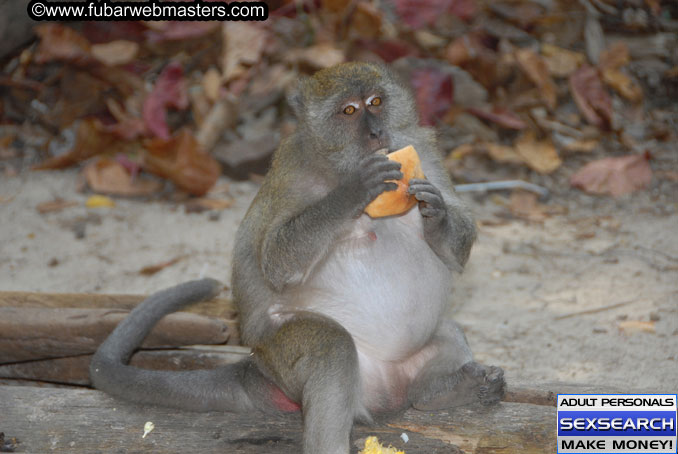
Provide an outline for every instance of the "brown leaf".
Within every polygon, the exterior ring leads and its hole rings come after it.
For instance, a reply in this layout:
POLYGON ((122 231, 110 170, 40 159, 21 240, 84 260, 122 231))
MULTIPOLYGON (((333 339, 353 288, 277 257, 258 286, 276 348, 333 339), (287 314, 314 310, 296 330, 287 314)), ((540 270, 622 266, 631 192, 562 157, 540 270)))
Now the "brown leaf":
POLYGON ((543 43, 541 46, 541 52, 543 56, 550 74, 557 77, 567 77, 575 71, 586 62, 586 58, 584 54, 566 49, 547 43, 543 43))
POLYGON ((99 154, 116 151, 119 149, 119 141, 114 135, 105 131, 105 128, 98 119, 89 118, 81 121, 77 130, 75 144, 73 148, 69 152, 50 158, 34 167, 33 170, 57 169, 64 168, 99 154))
POLYGON ((247 66, 251 66, 259 62, 261 59, 268 36, 268 32, 264 29, 256 25, 245 22, 225 22, 222 27, 222 34, 224 43, 223 50, 221 67, 223 76, 225 82, 238 78, 244 74, 247 66))
POLYGON ((89 41, 73 29, 60 24, 51 23, 49 24, 39 24, 34 27, 34 31, 40 37, 40 42, 37 50, 35 54, 35 61, 40 64, 55 61, 61 61, 74 62, 82 64, 87 64, 93 60, 90 50, 90 45, 89 41))
POLYGON ((370 3, 361 2, 356 5, 356 7, 351 18, 351 29, 353 30, 360 36, 367 39, 376 39, 380 34, 383 20, 382 13, 377 7, 370 3))
POLYGON ((287 62, 306 65, 314 70, 326 68, 344 62, 346 58, 344 51, 329 43, 320 43, 313 46, 302 49, 295 49, 288 53, 285 58, 287 62))
POLYGON ((640 102, 643 98, 643 92, 641 86, 635 83, 631 78, 631 77, 619 70, 613 69, 606 69, 602 71, 603 81, 609 86, 615 90, 625 98, 633 102, 640 102))
POLYGON ((527 131, 515 142, 515 148, 517 153, 525 162, 532 169, 542 174, 549 174, 556 170, 562 164, 554 145, 550 140, 536 140, 534 131, 527 131))
POLYGON ((550 75, 546 61, 540 56, 530 49, 518 49, 515 53, 515 57, 524 73, 538 88, 542 98, 549 109, 554 110, 557 104, 557 88, 550 75))
POLYGON ((527 127, 526 123, 515 113, 505 108, 499 107, 493 107, 491 111, 484 110, 477 108, 467 108, 466 110, 473 115, 479 118, 493 122, 504 128, 517 130, 521 130, 527 127))
POLYGON ((601 70, 612 69, 618 69, 623 66, 627 65, 630 61, 629 51, 627 45, 621 41, 617 41, 610 46, 604 51, 600 55, 598 66, 601 70))
POLYGON ((88 164, 84 169, 84 174, 90 188, 96 192, 115 195, 130 196, 145 196, 157 191, 161 188, 161 184, 157 181, 132 177, 120 163, 108 158, 101 158, 88 164))
POLYGON ((570 90, 579 109, 588 122, 602 129, 609 129, 611 125, 612 113, 612 107, 611 98, 603 86, 599 77, 598 73, 594 67, 585 65, 570 76, 569 81, 570 90))
POLYGON ((92 45, 91 48, 92 55, 101 62, 109 66, 123 65, 129 63, 135 59, 139 50, 139 46, 136 42, 123 40, 117 40, 106 43, 92 45))
POLYGON ((494 161, 502 163, 519 164, 525 164, 525 160, 516 151, 513 147, 506 146, 494 143, 486 143, 482 145, 487 149, 488 154, 494 161))
POLYGON ((184 256, 179 256, 165 262, 153 265, 145 266, 139 270, 139 274, 149 276, 155 274, 165 268, 175 264, 182 260, 182 259, 186 258, 185 254, 184 256))
POLYGON ((515 190, 511 193, 510 200, 510 209, 512 214, 517 217, 537 222, 543 221, 547 216, 542 206, 538 202, 538 198, 537 194, 531 192, 520 190, 515 190))
POLYGON ((221 199, 205 198, 199 197, 201 198, 191 198, 186 204, 186 213, 197 213, 210 210, 215 211, 220 211, 232 207, 235 202, 235 199, 221 199))
POLYGON ((649 156, 645 154, 635 154, 621 157, 600 159, 587 164, 570 177, 570 184, 587 192, 595 194, 609 194, 617 197, 646 187, 652 180, 652 171, 648 163, 649 156))
POLYGON ((67 201, 63 199, 59 198, 55 198, 54 200, 41 203, 36 206, 36 210, 41 214, 49 213, 50 212, 61 211, 66 208, 78 205, 78 202, 74 201, 67 201))
POLYGON ((204 152, 196 139, 188 130, 184 129, 168 140, 156 139, 150 140, 145 143, 148 152, 144 157, 144 167, 151 172, 171 180, 179 187, 193 195, 202 196, 213 186, 222 172, 219 163, 208 154, 204 152))

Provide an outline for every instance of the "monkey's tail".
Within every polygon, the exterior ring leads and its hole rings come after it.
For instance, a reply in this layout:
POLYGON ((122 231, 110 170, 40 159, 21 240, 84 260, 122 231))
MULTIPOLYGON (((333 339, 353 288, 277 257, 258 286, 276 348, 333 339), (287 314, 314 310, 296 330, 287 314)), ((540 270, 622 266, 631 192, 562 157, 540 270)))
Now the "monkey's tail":
POLYGON ((142 369, 127 364, 131 356, 158 321, 164 316, 190 304, 211 299, 221 291, 224 286, 219 281, 207 278, 188 282, 156 293, 150 296, 134 309, 128 315, 99 347, 90 364, 90 377, 94 387, 121 398, 139 403, 154 404, 193 410, 226 410, 234 411, 252 409, 254 405, 243 385, 245 376, 259 374, 257 367, 248 360, 210 370, 178 371, 162 371, 142 369))

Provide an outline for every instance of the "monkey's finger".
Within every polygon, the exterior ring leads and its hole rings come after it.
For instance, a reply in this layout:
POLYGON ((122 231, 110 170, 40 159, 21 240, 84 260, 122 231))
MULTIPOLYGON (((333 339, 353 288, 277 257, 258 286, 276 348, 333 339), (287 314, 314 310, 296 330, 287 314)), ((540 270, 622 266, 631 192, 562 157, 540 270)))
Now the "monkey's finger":
POLYGON ((411 179, 409 182, 408 192, 411 194, 416 194, 420 192, 426 192, 435 194, 442 198, 440 190, 427 180, 415 179, 411 179))
POLYGON ((383 171, 373 175, 374 178, 379 181, 394 180, 399 180, 403 178, 403 173, 398 170, 394 170, 390 171, 383 171))
POLYGON ((367 163, 364 167, 368 172, 372 172, 376 170, 385 170, 383 171, 392 170, 400 170, 402 165, 398 162, 386 160, 387 161, 374 161, 367 163))
POLYGON ((395 191, 398 187, 396 183, 388 182, 383 182, 375 186, 376 191, 374 191, 375 193, 374 198, 375 198, 380 194, 383 192, 394 191, 395 191))
POLYGON ((420 212, 422 216, 430 218, 439 217, 443 215, 445 211, 438 208, 431 207, 430 205, 427 205, 423 207, 420 207, 420 212))
POLYGON ((429 192, 418 192, 414 194, 414 195, 417 200, 421 202, 425 202, 437 208, 442 208, 443 204, 442 198, 437 194, 429 192))

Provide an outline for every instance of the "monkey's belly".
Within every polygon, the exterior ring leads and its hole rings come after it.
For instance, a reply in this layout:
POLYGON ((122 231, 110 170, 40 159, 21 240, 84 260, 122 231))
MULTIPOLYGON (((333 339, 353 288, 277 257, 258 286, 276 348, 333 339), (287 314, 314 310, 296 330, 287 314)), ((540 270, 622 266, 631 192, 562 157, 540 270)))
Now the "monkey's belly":
POLYGON ((401 361, 413 355, 429 342, 448 303, 451 292, 451 273, 423 239, 421 215, 416 207, 404 216, 374 220, 363 216, 357 221, 354 229, 313 271, 307 281, 306 289, 299 301, 304 308, 328 316, 342 324, 352 335, 361 354, 384 361, 401 361))

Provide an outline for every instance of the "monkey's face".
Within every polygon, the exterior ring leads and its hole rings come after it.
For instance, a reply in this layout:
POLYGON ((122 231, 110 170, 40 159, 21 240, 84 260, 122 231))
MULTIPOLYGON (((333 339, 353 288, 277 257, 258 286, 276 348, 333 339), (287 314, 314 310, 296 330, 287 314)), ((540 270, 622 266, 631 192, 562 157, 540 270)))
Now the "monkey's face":
POLYGON ((303 127, 305 137, 313 139, 315 152, 322 154, 333 167, 340 171, 352 168, 367 154, 381 150, 392 151, 394 147, 408 145, 398 143, 403 130, 417 125, 417 117, 411 95, 396 79, 387 67, 370 63, 347 63, 320 71, 302 83, 297 96, 291 100, 303 127))

